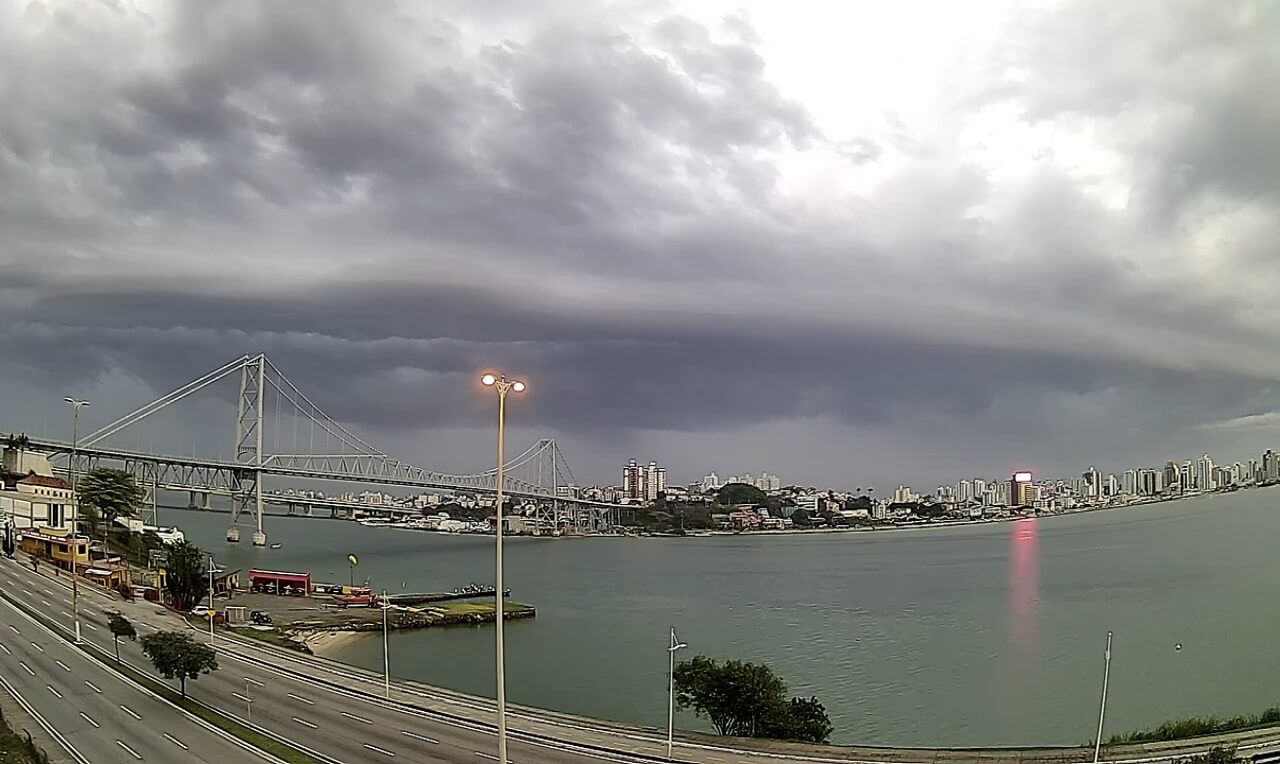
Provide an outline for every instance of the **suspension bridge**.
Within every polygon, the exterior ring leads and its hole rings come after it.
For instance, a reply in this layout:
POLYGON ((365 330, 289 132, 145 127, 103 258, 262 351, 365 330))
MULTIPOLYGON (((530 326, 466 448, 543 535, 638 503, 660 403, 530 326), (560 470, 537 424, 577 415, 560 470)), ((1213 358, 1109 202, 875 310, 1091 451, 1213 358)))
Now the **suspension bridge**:
MULTIPOLYGON (((153 519, 159 491, 188 491, 193 506, 208 508, 210 495, 230 498, 229 541, 239 541, 243 530, 250 532, 254 545, 265 545, 264 510, 265 504, 287 504, 291 513, 300 506, 308 516, 317 507, 352 509, 352 503, 325 499, 307 499, 266 490, 266 478, 282 481, 323 481, 488 495, 497 493, 497 468, 471 474, 452 474, 421 468, 397 459, 372 446, 322 410, 284 375, 264 354, 242 356, 178 388, 95 431, 70 441, 21 435, 22 447, 47 454, 67 471, 79 474, 98 466, 114 466, 130 473, 146 493, 153 519), (143 447, 139 430, 173 412, 180 402, 197 400, 220 388, 224 395, 236 380, 235 423, 229 458, 220 451, 217 457, 195 454, 164 453, 165 448, 143 447)), ((555 440, 543 438, 504 465, 503 493, 532 507, 529 519, 543 532, 600 533, 612 525, 623 506, 584 497, 555 440)), ((368 505, 366 509, 386 513, 418 513, 416 508, 393 505, 368 505)))

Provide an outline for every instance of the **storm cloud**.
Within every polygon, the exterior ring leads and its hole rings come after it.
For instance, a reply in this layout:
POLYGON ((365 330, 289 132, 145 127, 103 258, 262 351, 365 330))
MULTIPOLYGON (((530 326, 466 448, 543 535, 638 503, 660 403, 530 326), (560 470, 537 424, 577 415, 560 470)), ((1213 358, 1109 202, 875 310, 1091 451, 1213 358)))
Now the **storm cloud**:
POLYGON ((1280 257, 1280 154, 1271 146, 1280 130, 1280 21, 1263 5, 1177 0, 1152 8, 1102 2, 948 4, 916 1, 896 10, 754 3, 309 3, 81 3, 14 0, 0 9, 0 382, 7 429, 63 429, 62 393, 92 396, 98 425, 241 354, 263 351, 328 412, 403 459, 446 470, 480 470, 490 457, 490 404, 473 389, 479 369, 503 368, 531 379, 531 393, 513 413, 519 437, 557 437, 581 480, 610 483, 625 458, 658 459, 682 482, 708 471, 777 471, 786 480, 842 487, 999 474, 1024 464, 1054 475, 1187 458, 1204 450, 1234 461, 1280 440, 1280 257))

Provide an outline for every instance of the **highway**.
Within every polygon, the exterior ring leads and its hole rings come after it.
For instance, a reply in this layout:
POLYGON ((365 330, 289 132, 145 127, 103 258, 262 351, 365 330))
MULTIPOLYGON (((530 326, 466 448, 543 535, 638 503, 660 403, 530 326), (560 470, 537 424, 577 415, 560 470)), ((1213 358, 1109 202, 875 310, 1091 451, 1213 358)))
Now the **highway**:
POLYGON ((0 687, 62 737, 74 760, 85 762, 165 762, 184 760, 211 762, 270 760, 236 740, 189 717, 169 703, 137 687, 84 654, 6 602, 0 604, 0 687))
MULTIPOLYGON (((382 676, 335 663, 225 636, 221 631, 215 640, 220 670, 187 683, 188 696, 329 763, 404 761, 476 764, 496 760, 493 701, 394 679, 390 699, 383 698, 382 676)), ((79 748, 81 729, 94 744, 90 761, 176 761, 173 737, 212 760, 241 761, 253 758, 224 739, 205 740, 214 734, 199 728, 176 709, 129 686, 5 604, 0 604, 5 620, 0 627, 0 662, 20 693, 60 728, 67 723, 79 748), (148 721, 144 724, 117 707, 122 704, 148 721), (83 685, 87 677, 102 693, 83 685), (78 717, 82 711, 101 727, 78 717), (118 747, 101 757, 105 745, 118 747), (140 755, 134 759, 121 744, 140 755)), ((665 760, 665 732, 527 708, 509 708, 509 760, 515 764, 581 764, 604 761, 644 764, 665 760)), ((975 751, 865 748, 755 743, 741 749, 707 736, 678 734, 675 759, 702 764, 779 764, 780 760, 842 764, 854 762, 942 763, 976 760, 975 751)), ((85 639, 110 653, 113 641, 105 617, 111 609, 125 613, 142 635, 159 629, 191 629, 183 619, 153 603, 128 603, 94 588, 81 585, 81 612, 85 639)), ((47 577, 46 565, 37 573, 15 561, 1 560, 0 590, 71 629, 69 581, 47 577)), ((1165 762, 1207 748, 1211 741, 1130 747, 1108 751, 1108 762, 1165 762)), ((981 751, 983 762, 1087 761, 1093 752, 1077 748, 981 751)), ((1241 754, 1274 750, 1280 743, 1276 730, 1262 730, 1222 739, 1239 744, 1241 754)), ((155 675, 135 642, 121 641, 121 658, 136 669, 155 675)), ((207 632, 192 631, 198 639, 207 639, 207 632)))

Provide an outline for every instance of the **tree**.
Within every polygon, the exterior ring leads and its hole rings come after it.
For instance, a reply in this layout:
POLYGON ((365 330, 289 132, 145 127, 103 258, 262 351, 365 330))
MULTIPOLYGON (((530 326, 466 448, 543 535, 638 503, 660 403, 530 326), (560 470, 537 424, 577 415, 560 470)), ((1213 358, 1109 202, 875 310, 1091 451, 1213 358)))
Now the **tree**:
POLYGON ((161 675, 170 680, 178 678, 180 682, 181 694, 185 699, 185 683, 187 679, 198 679, 201 674, 207 673, 219 669, 214 651, 210 646, 196 641, 185 632, 168 631, 149 634, 141 638, 142 650, 161 675))
POLYGON ((720 735, 745 737, 767 737, 808 742, 826 742, 833 728, 822 704, 816 699, 787 698, 787 684, 766 665, 734 660, 720 661, 699 655, 678 665, 674 673, 677 704, 682 708, 692 708, 697 715, 707 717, 720 735))
POLYGON ((117 662, 120 662, 119 647, 119 638, 124 637, 135 640, 137 636, 136 630, 132 623, 119 612, 110 612, 108 626, 114 638, 117 662))
POLYGON ((168 551, 168 560, 166 566, 166 588, 171 597, 173 606, 183 611, 191 609, 208 590, 204 554, 198 547, 186 541, 175 543, 168 551))
POLYGON ((794 697, 782 707, 784 712, 769 718, 766 722, 764 736, 775 739, 804 742, 826 743, 834 729, 822 703, 815 697, 807 698, 794 697))
POLYGON ((757 505, 766 504, 768 498, 764 492, 754 486, 744 483, 730 483, 720 488, 717 494, 717 503, 724 506, 747 504, 757 505))
POLYGON ((145 493, 136 483, 132 475, 122 470, 100 467, 91 470, 78 480, 77 491, 81 508, 94 510, 102 521, 111 526, 117 517, 130 515, 143 500, 145 493))

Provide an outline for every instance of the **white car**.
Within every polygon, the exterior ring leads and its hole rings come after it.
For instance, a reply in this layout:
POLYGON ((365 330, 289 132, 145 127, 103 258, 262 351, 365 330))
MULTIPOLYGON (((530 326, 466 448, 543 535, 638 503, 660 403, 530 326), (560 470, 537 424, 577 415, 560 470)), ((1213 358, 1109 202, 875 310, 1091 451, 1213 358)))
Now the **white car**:
POLYGON ((190 615, 198 617, 207 617, 209 613, 209 608, 205 605, 197 605, 190 610, 190 615))

